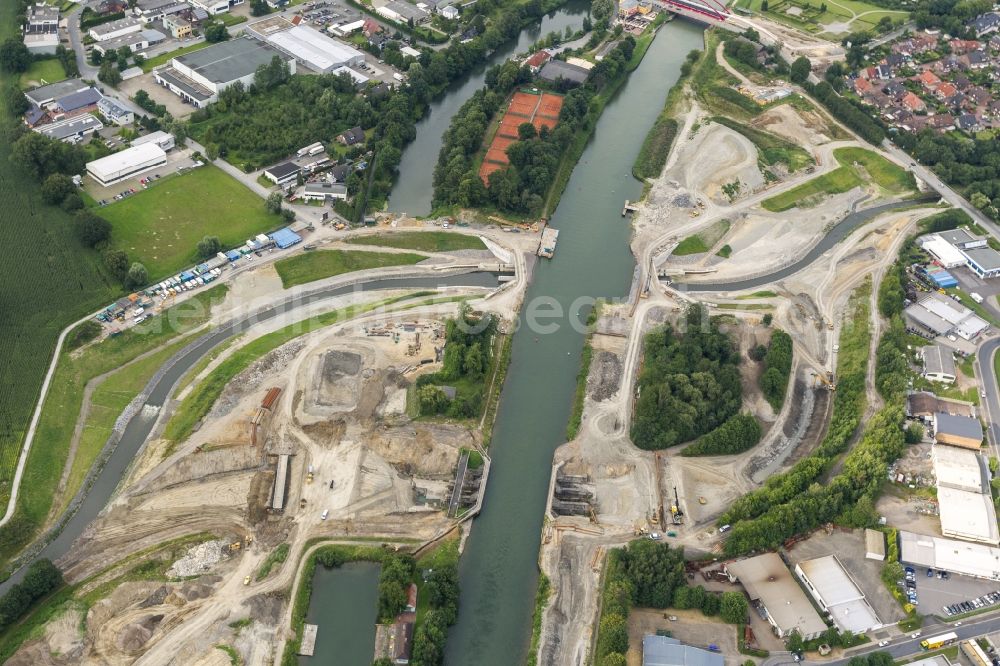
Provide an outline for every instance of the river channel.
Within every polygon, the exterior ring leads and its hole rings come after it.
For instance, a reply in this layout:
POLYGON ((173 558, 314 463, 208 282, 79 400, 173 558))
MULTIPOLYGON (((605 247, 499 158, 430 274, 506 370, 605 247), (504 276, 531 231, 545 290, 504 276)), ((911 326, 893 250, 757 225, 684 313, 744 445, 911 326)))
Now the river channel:
MULTIPOLYGON (((304 306, 356 291, 409 288, 431 288, 457 285, 491 287, 497 285, 495 273, 479 272, 442 277, 385 279, 327 289, 286 301, 245 318, 232 321, 216 329, 184 352, 182 357, 163 374, 151 389, 143 408, 127 424, 121 439, 78 509, 58 536, 37 555, 54 561, 67 553, 75 540, 106 505, 132 460, 154 427, 158 410, 166 401, 178 380, 207 353, 226 340, 245 331, 254 324, 269 320, 277 316, 291 313, 304 306)), ((0 585, 0 595, 24 576, 25 566, 0 585)))
POLYGON ((487 69, 508 59, 512 54, 524 52, 542 37, 552 32, 563 33, 568 26, 575 32, 582 27, 583 20, 590 8, 590 0, 570 0, 557 10, 543 17, 541 22, 522 30, 517 40, 508 42, 497 50, 488 60, 451 85, 443 96, 431 103, 428 113, 416 124, 416 139, 404 149, 399 169, 400 177, 393 188, 389 200, 390 211, 417 216, 428 215, 431 211, 434 169, 441 149, 443 136, 456 112, 477 90, 483 87, 487 69))
POLYGON ((450 631, 446 655, 448 665, 507 666, 524 663, 530 638, 542 522, 554 449, 564 441, 584 338, 581 326, 569 324, 585 318, 590 297, 625 298, 635 263, 629 248, 630 227, 620 214, 624 199, 639 199, 642 185, 631 177, 631 167, 644 138, 663 105, 667 91, 678 79, 680 66, 689 50, 703 47, 701 28, 677 19, 663 26, 640 65, 606 108, 550 222, 561 231, 554 260, 538 263, 526 296, 520 327, 513 339, 512 358, 502 394, 490 452, 493 460, 482 513, 475 520, 460 563, 461 598, 458 622, 450 631))

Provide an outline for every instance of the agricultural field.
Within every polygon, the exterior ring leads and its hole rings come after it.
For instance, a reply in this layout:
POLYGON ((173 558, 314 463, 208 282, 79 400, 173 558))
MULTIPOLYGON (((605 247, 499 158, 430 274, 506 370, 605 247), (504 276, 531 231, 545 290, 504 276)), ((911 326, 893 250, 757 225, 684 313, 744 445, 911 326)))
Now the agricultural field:
POLYGON ((830 172, 810 180, 792 189, 763 201, 760 205, 765 209, 772 212, 780 212, 799 206, 807 206, 810 201, 821 195, 842 193, 864 184, 857 172, 852 167, 842 166, 830 172))
POLYGON ((409 249, 428 252, 445 252, 464 249, 481 250, 487 249, 482 241, 476 236, 443 231, 434 231, 430 232, 402 232, 390 234, 376 234, 349 238, 345 242, 353 244, 388 247, 400 249, 409 249))
MULTIPOLYGON (((72 217, 59 209, 42 203, 37 183, 10 161, 10 147, 5 134, 0 141, 0 259, 0 283, 3 287, 0 314, 0 499, 5 507, 21 445, 60 331, 66 326, 120 295, 118 285, 104 271, 98 254, 82 246, 72 233, 72 217)), ((0 3, 0 39, 16 35, 18 31, 17 3, 0 3)), ((0 84, 4 89, 18 82, 5 74, 0 76, 0 84)), ((0 114, 6 114, 5 107, 0 107, 0 114)))
POLYGON ((34 61, 25 72, 21 74, 19 82, 22 89, 25 89, 39 85, 54 83, 63 80, 67 78, 64 70, 60 62, 55 59, 42 60, 34 61))
POLYGON ((861 148, 849 147, 834 149, 834 156, 841 165, 852 167, 856 163, 863 167, 874 182, 891 193, 900 194, 917 189, 912 173, 879 155, 871 151, 861 148))
POLYGON ((348 251, 340 250, 322 250, 300 254, 275 262, 274 266, 286 289, 295 286, 351 272, 375 268, 415 264, 428 258, 424 255, 409 253, 384 253, 355 250, 348 251))
POLYGON ((148 189, 100 209, 100 214, 112 224, 112 244, 114 248, 124 250, 132 260, 141 262, 146 266, 151 282, 161 279, 197 262, 197 243, 206 235, 218 236, 224 247, 235 247, 257 234, 274 230, 282 225, 282 218, 266 211, 264 201, 241 183, 215 166, 205 165, 181 175, 171 176, 156 182, 148 189))
POLYGON ((888 17, 895 23, 901 23, 909 17, 909 11, 897 10, 889 10, 870 3, 857 0, 768 0, 768 10, 762 11, 762 0, 737 0, 734 7, 749 10, 786 25, 826 38, 835 40, 847 33, 873 29, 883 17, 888 17))

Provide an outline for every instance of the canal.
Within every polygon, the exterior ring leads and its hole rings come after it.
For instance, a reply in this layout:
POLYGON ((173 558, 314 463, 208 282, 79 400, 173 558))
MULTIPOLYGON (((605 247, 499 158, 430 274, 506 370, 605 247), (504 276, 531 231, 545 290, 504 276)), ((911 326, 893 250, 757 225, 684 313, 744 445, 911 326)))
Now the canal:
POLYGON ((298 657, 301 665, 334 664, 341 666, 368 666, 372 665, 375 642, 375 624, 377 620, 379 564, 369 562, 349 562, 331 570, 317 564, 312 582, 313 588, 306 623, 316 624, 319 628, 313 657, 298 657))
POLYGON ((559 9, 543 17, 542 21, 523 30, 517 40, 508 42, 497 50, 489 60, 452 84, 443 96, 430 104, 429 111, 416 125, 416 139, 404 149, 399 169, 400 177, 392 190, 389 200, 389 209, 394 212, 418 216, 428 215, 431 211, 433 184, 433 172, 441 149, 443 136, 456 112, 484 83, 486 70, 516 53, 526 52, 533 43, 553 31, 563 33, 568 26, 575 32, 582 27, 582 22, 590 7, 590 0, 570 0, 559 9))
POLYGON ((583 332, 569 321, 585 319, 589 297, 625 297, 635 262, 629 250, 630 227, 620 214, 623 200, 640 198, 641 184, 631 177, 631 167, 646 133, 660 111, 687 52, 703 46, 701 28, 680 20, 663 25, 641 64, 605 110, 550 222, 561 231, 555 259, 537 264, 512 347, 512 358, 501 400, 490 451, 493 462, 482 513, 475 520, 460 563, 460 618, 449 634, 445 663, 450 665, 505 666, 524 663, 531 634, 531 619, 538 576, 537 569, 541 527, 554 449, 563 442, 583 346, 583 332))

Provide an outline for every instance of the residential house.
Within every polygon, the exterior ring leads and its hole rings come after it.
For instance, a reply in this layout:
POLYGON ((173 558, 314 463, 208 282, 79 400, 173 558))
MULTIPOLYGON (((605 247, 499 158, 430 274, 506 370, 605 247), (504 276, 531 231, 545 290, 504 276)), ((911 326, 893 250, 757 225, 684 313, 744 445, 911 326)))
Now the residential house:
POLYGON ((944 131, 952 130, 955 129, 955 121, 954 116, 950 113, 941 113, 927 119, 927 126, 933 129, 944 131))
POLYGON ((168 16, 163 19, 163 25, 168 30, 173 38, 178 39, 186 39, 192 36, 193 28, 192 23, 187 19, 182 16, 176 14, 168 16))
POLYGON ((980 37, 1000 30, 1000 15, 994 12, 990 12, 973 19, 967 26, 974 31, 977 37, 980 37))
POLYGON ((97 6, 96 10, 99 15, 105 15, 123 13, 127 11, 129 7, 127 0, 102 0, 97 6))
POLYGON ((905 95, 907 91, 906 87, 899 81, 893 80, 883 88, 883 92, 894 99, 898 99, 905 95))
POLYGON ((993 116, 1000 119, 1000 100, 995 100, 990 103, 988 107, 988 112, 993 116))
POLYGON ((860 77, 853 81, 855 92, 859 95, 863 95, 873 92, 874 87, 868 79, 860 77))
POLYGON ((383 27, 378 22, 371 18, 366 18, 362 28, 362 33, 366 38, 370 38, 374 35, 381 33, 383 31, 383 27))
POLYGON ((438 8, 438 13, 446 19, 451 20, 457 20, 460 14, 459 9, 453 5, 447 5, 438 8))
POLYGON ((978 106, 984 106, 988 105, 992 98, 991 93, 981 86, 976 86, 968 89, 966 93, 967 97, 971 100, 978 106))
POLYGON ((123 104, 112 98, 102 97, 97 103, 97 110, 105 119, 119 126, 130 124, 134 121, 134 115, 131 109, 127 108, 123 104))
POLYGON ((941 83, 941 78, 929 70, 923 70, 916 78, 926 90, 931 91, 938 85, 941 83))
POLYGON ((961 55, 980 48, 980 43, 976 40, 970 40, 952 39, 949 44, 953 53, 957 55, 961 55))
POLYGON ((943 82, 935 89, 934 94, 938 99, 944 100, 954 95, 958 92, 954 85, 949 82, 943 82))
POLYGON ((966 113, 959 116, 956 122, 958 129, 975 132, 982 129, 982 125, 978 119, 974 114, 966 113))
POLYGON ((897 53, 889 53, 884 60, 886 64, 893 68, 897 68, 903 66, 907 59, 901 54, 897 53))
POLYGON ((986 54, 982 51, 977 50, 970 52, 965 56, 970 69, 979 70, 987 67, 990 65, 990 61, 986 54))
POLYGON ((952 80, 952 84, 960 91, 965 91, 972 86, 972 82, 965 76, 961 74, 955 76, 952 80))
POLYGON ((336 140, 343 145, 348 146, 352 146, 364 142, 365 138, 363 129, 359 126, 347 130, 336 136, 336 140))
POLYGON ((551 54, 547 50, 542 49, 531 55, 524 63, 535 73, 551 58, 551 54))
POLYGON ((926 104, 918 96, 911 92, 907 92, 902 99, 901 102, 906 108, 913 112, 921 112, 926 110, 926 104))

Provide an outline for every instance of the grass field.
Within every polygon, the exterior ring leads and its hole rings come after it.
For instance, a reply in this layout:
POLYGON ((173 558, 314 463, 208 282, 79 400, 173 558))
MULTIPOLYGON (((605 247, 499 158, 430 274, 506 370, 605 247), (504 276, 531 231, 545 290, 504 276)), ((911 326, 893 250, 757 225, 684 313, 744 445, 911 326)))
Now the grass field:
POLYGON ((196 245, 206 235, 218 236, 224 247, 235 247, 255 235, 275 229, 283 224, 281 218, 266 211, 264 201, 242 184, 215 166, 206 165, 181 175, 171 176, 128 198, 100 209, 100 214, 112 224, 112 243, 114 247, 126 251, 131 260, 144 262, 152 281, 168 276, 198 261, 196 245))
POLYGON ((841 193, 864 184, 855 170, 850 167, 842 166, 826 174, 819 176, 783 193, 765 200, 760 204, 764 209, 773 212, 780 212, 799 206, 808 205, 810 199, 819 195, 841 193))
POLYGON ((674 250, 672 254, 676 256, 683 256, 708 252, 728 231, 731 225, 730 220, 723 219, 711 225, 707 228, 696 234, 691 235, 683 239, 674 250))
POLYGON ((424 255, 408 253, 385 253, 362 251, 322 250, 298 255, 275 262, 275 268, 281 278, 284 289, 318 280, 343 274, 367 269, 416 264, 428 257, 424 255))
POLYGON ((672 254, 676 256, 684 256, 706 252, 710 249, 698 235, 692 235, 683 239, 676 247, 672 254))
POLYGON ((483 250, 487 248, 478 236, 474 236, 444 231, 433 231, 429 232, 402 232, 386 234, 378 234, 349 238, 345 242, 353 244, 388 247, 400 249, 409 249, 428 252, 444 252, 464 249, 483 250))
MULTIPOLYGON (((35 442, 43 445, 33 446, 26 467, 18 509, 13 521, 0 530, 0 558, 8 559, 31 538, 46 519, 52 506, 55 492, 67 459, 76 421, 81 409, 86 385, 93 379, 106 373, 115 372, 93 393, 96 407, 89 417, 71 473, 71 482, 79 485, 102 446, 117 415, 115 408, 128 403, 155 371, 154 361, 147 359, 127 365, 142 355, 155 350, 158 358, 165 354, 163 347, 173 344, 182 336, 207 321, 209 304, 224 296, 227 287, 220 285, 202 292, 142 325, 75 352, 64 351, 57 366, 38 426, 35 442)), ((68 484, 63 499, 73 494, 78 488, 68 484)))
POLYGON ((148 73, 153 69, 167 63, 172 59, 191 52, 196 51, 211 45, 209 42, 204 41, 155 56, 143 62, 141 67, 144 73, 148 73))
POLYGON ((60 62, 55 59, 47 59, 32 62, 27 71, 21 74, 19 83, 21 88, 27 88, 34 85, 33 82, 49 84, 63 80, 67 78, 64 70, 60 62))
POLYGON ((831 39, 836 38, 851 31, 872 30, 882 17, 887 16, 897 22, 907 18, 910 12, 889 10, 861 0, 826 0, 814 3, 809 0, 769 0, 768 12, 761 11, 762 0, 737 0, 734 6, 743 9, 748 9, 783 24, 831 39), (821 6, 826 5, 825 12, 821 6))
MULTIPOLYGON (((10 160, 9 132, 0 137, 0 267, 0 283, 3 295, 0 307, 0 502, 4 508, 10 493, 11 482, 25 433, 60 331, 67 325, 120 295, 120 288, 104 271, 98 254, 81 246, 72 233, 72 217, 58 208, 45 205, 41 199, 37 182, 22 168, 10 160)), ((2 2, 0 6, 0 39, 17 36, 19 32, 18 2, 2 2)), ((22 543, 33 535, 30 529, 23 535, 10 523, 7 529, 0 530, 0 555, 13 550, 7 546, 12 539, 22 543)), ((18 83, 18 79, 0 72, 0 85, 5 89, 18 83)), ((0 121, 10 122, 6 105, 0 105, 0 121)))
POLYGON ((860 164, 874 181, 881 187, 892 193, 899 194, 917 189, 913 174, 872 151, 861 148, 848 147, 834 149, 834 156, 842 166, 851 166, 855 163, 860 164))

